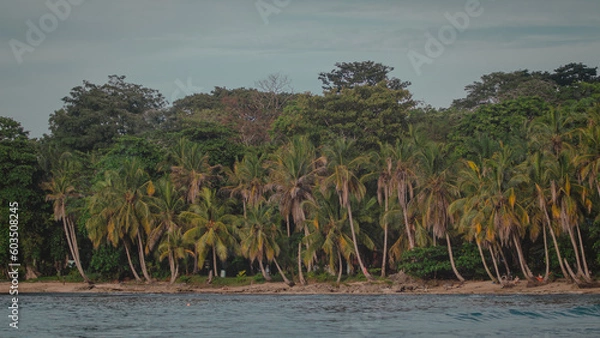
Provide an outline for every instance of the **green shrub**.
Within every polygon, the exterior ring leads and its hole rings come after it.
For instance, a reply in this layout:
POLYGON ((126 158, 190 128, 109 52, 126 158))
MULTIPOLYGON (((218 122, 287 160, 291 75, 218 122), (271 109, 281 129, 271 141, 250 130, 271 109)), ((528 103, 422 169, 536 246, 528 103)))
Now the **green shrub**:
MULTIPOLYGON (((404 252, 398 265, 398 270, 403 270, 408 274, 415 277, 425 279, 455 279, 450 262, 446 246, 438 246, 419 248, 404 252)), ((469 279, 485 278, 486 274, 484 269, 476 246, 470 243, 464 243, 461 247, 453 248, 455 262, 457 269, 462 276, 469 279)))

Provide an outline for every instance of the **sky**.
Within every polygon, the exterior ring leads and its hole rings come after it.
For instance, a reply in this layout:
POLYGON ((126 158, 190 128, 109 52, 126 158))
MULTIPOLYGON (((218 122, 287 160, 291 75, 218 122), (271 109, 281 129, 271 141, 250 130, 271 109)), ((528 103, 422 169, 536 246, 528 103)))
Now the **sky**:
POLYGON ((216 86, 231 88, 255 86, 255 82, 277 72, 290 77, 294 92, 322 93, 318 73, 332 71, 336 62, 375 61, 395 68, 390 75, 412 83, 409 88, 415 99, 436 107, 448 107, 453 100, 465 96, 464 87, 490 72, 527 69, 550 71, 570 62, 580 62, 593 67, 600 66, 600 1, 596 0, 420 0, 223 0, 2 0, 0 6, 0 114, 18 120, 33 138, 48 132, 48 117, 62 106, 62 98, 85 80, 100 85, 106 83, 109 75, 126 75, 126 81, 159 90, 169 102, 194 93, 209 92, 216 86))

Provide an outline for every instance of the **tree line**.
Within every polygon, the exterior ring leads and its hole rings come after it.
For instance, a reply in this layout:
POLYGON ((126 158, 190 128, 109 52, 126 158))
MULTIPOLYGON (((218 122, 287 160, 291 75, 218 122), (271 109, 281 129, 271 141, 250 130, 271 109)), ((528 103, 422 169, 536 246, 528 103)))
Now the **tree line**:
MULTIPOLYGON (((169 105, 158 91, 126 82, 124 76, 111 76, 105 85, 84 82, 63 99, 64 107, 50 115, 50 134, 33 140, 14 119, 0 117, 0 152, 2 172, 0 199, 5 206, 14 199, 20 203, 22 260, 26 277, 50 276, 67 272, 68 260, 85 282, 101 279, 169 280, 172 284, 180 275, 210 274, 217 277, 222 269, 231 275, 254 270, 268 280, 279 278, 289 284, 306 283, 306 274, 327 273, 341 281, 343 275, 360 274, 369 280, 401 270, 423 278, 486 278, 506 284, 505 276, 518 275, 533 283, 546 283, 559 277, 582 285, 594 282, 593 270, 600 267, 600 81, 595 69, 574 62, 550 72, 519 71, 490 73, 465 88, 468 94, 445 109, 435 109, 412 98, 410 83, 389 76, 393 68, 372 61, 335 64, 333 71, 320 73, 323 94, 294 93, 288 78, 278 73, 256 83, 256 88, 216 88, 210 93, 193 94, 169 105)), ((0 243, 0 257, 8 254, 8 235, 0 243)), ((5 220, 8 207, 0 211, 5 220)))

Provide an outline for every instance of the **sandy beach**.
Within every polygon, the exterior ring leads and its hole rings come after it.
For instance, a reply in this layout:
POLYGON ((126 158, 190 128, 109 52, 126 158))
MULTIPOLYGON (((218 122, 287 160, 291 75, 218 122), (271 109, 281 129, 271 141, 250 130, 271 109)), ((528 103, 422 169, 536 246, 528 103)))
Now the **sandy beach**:
MULTIPOLYGON (((238 286, 230 286, 224 287, 209 285, 203 285, 179 283, 170 284, 165 282, 143 283, 101 283, 90 285, 83 283, 40 282, 23 282, 19 284, 19 294, 36 293, 203 293, 238 294, 499 294, 529 294, 533 295, 556 294, 600 294, 600 287, 588 288, 580 288, 575 284, 558 281, 543 285, 531 286, 523 280, 511 287, 505 288, 490 281, 468 281, 462 284, 456 281, 430 281, 426 283, 410 281, 400 282, 391 280, 391 283, 382 281, 345 283, 338 285, 330 283, 311 283, 307 285, 298 285, 291 287, 283 283, 268 283, 238 286)), ((7 294, 11 283, 3 282, 0 287, 3 293, 7 294)))

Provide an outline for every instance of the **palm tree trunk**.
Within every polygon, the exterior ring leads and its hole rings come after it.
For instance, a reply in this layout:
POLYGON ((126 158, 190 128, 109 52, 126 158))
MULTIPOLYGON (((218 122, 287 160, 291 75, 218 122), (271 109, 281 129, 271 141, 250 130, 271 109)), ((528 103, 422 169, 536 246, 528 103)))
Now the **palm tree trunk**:
POLYGON ((503 281, 499 272, 498 263, 497 265, 496 255, 493 249, 493 245, 490 245, 489 249, 491 254, 492 260, 496 274, 498 281, 501 285, 505 285, 505 281, 503 281))
POLYGON ((558 244, 555 233, 554 232, 550 218, 547 211, 545 207, 544 206, 544 211, 548 228, 553 241, 553 242, 559 263, 560 268, 563 275, 567 280, 570 280, 570 277, 568 273, 565 268, 558 244))
POLYGON ((245 198, 242 198, 243 208, 243 215, 244 219, 247 219, 247 213, 246 202, 245 198))
POLYGON ((173 282, 177 279, 179 272, 179 264, 178 260, 175 260, 175 276, 173 282))
POLYGON ((577 269, 577 273, 578 277, 583 275, 583 271, 581 263, 581 261, 579 253, 579 249, 575 239, 574 236, 572 229, 569 227, 567 228, 571 242, 571 243, 573 247, 576 259, 577 269))
POLYGON ((493 275, 489 269, 487 264, 485 258, 481 245, 479 240, 476 239, 476 243, 479 251, 482 262, 486 271, 488 275, 492 281, 496 281, 496 279, 493 275))
POLYGON ((407 200, 406 183, 402 181, 398 184, 398 198, 402 208, 403 215, 405 227, 407 233, 407 237, 409 242, 409 250, 413 250, 415 246, 415 241, 411 227, 410 223, 409 225, 408 212, 407 200))
POLYGON ((213 244, 212 248, 213 264, 213 270, 215 278, 217 275, 218 277, 217 270, 217 262, 215 246, 213 244))
POLYGON ((460 274, 457 269, 455 265, 455 264, 452 251, 450 239, 448 232, 447 231, 445 235, 446 237, 447 245, 450 261, 453 271, 457 278, 460 282, 464 282, 465 280, 460 274))
POLYGON ((381 270, 381 277, 385 277, 386 276, 387 258, 387 252, 388 232, 388 226, 387 221, 384 225, 384 243, 383 254, 381 270))
POLYGON ((83 270, 79 256, 77 241, 76 236, 72 222, 70 222, 66 213, 64 202, 61 207, 62 211, 62 220, 66 238, 71 254, 78 270, 78 271, 86 283, 90 284, 92 283, 89 279, 85 274, 83 270))
MULTIPOLYGON (((388 223, 386 217, 384 217, 384 238, 383 255, 381 269, 381 277, 386 277, 387 257, 388 235, 388 223)), ((386 188, 384 193, 385 197, 384 206, 385 213, 386 215, 389 209, 389 204, 388 191, 386 188)))
POLYGON ((584 271, 584 278, 587 282, 591 282, 591 278, 589 272, 586 258, 585 254, 584 245, 583 245, 581 233, 579 225, 577 224, 576 226, 579 243, 581 251, 581 257, 583 265, 584 271))
POLYGON ((519 261, 521 269, 526 279, 531 282, 534 282, 533 276, 527 265, 527 263, 525 262, 520 243, 517 239, 516 234, 511 237, 513 238, 513 242, 517 251, 519 261))
POLYGON ((275 257, 273 260, 277 268, 279 273, 282 277, 285 283, 290 287, 294 285, 294 283, 288 279, 282 270, 277 261, 275 257))
POLYGON ((141 279, 138 274, 134 266, 133 265, 129 248, 129 244, 126 242, 125 241, 124 245, 128 262, 130 268, 134 276, 134 277, 138 282, 142 280, 141 279))
POLYGON ((271 281, 272 279, 266 272, 261 258, 260 258, 256 260, 258 260, 259 266, 261 270, 261 272, 266 281, 271 281))
POLYGON ((169 250, 168 256, 170 271, 171 273, 170 284, 173 284, 176 278, 175 265, 175 264, 172 251, 171 252, 171 248, 167 249, 169 250))
POLYGON ((194 275, 198 274, 198 267, 199 269, 198 263, 199 265, 198 259, 198 255, 196 251, 196 249, 194 249, 193 262, 193 269, 192 274, 194 275))
POLYGON ((138 231, 137 235, 138 241, 138 252, 140 263, 141 269, 144 276, 147 281, 147 282, 151 282, 151 279, 148 273, 145 263, 144 250, 140 232, 138 231))
POLYGON ((291 235, 290 228, 290 224, 289 215, 286 216, 286 221, 287 235, 288 239, 291 235))
POLYGON ((579 251, 572 229, 568 223, 567 220, 566 212, 565 208, 564 203, 561 203, 561 221, 563 224, 563 228, 566 228, 568 232, 574 251, 576 259, 577 269, 577 275, 583 275, 583 273, 580 256, 579 255, 579 251))
POLYGON ((356 256, 360 266, 361 270, 365 276, 368 280, 373 280, 373 278, 367 270, 361 258, 360 253, 358 248, 358 244, 354 228, 354 224, 352 214, 351 205, 350 207, 350 203, 348 200, 347 207, 347 211, 348 211, 350 227, 354 246, 356 256))
POLYGON ((299 280, 300 284, 302 285, 306 285, 306 281, 304 278, 302 270, 301 249, 302 251, 301 241, 299 241, 298 244, 298 259, 297 257, 298 262, 299 280))
MULTIPOLYGON (((307 268, 307 272, 311 272, 313 269, 313 260, 317 261, 316 260, 316 253, 314 253, 313 256, 309 262, 308 260, 307 268)), ((306 237, 307 239, 310 234, 307 226, 304 226, 305 239, 306 237)), ((305 242, 305 246, 308 253, 310 246, 308 242, 308 240, 306 244, 305 242)))
POLYGON ((409 250, 413 250, 415 246, 415 240, 413 235, 413 231, 411 230, 411 226, 409 222, 408 215, 408 207, 403 205, 403 209, 405 228, 406 229, 409 242, 409 250))
POLYGON ((497 244, 497 248, 503 261, 503 262, 505 269, 506 275, 507 277, 511 275, 510 266, 509 268, 508 262, 504 253, 502 249, 499 244, 497 244))
POLYGON ((544 225, 543 228, 543 237, 544 243, 545 259, 546 267, 545 274, 543 280, 544 283, 547 283, 549 277, 550 269, 549 253, 547 239, 546 227, 544 225))
POLYGON ((338 259, 339 269, 337 279, 337 284, 339 284, 340 283, 343 269, 343 263, 341 254, 339 250, 337 250, 338 259))
POLYGON ((565 267, 566 265, 567 271, 568 271, 571 278, 577 285, 581 285, 582 283, 582 282, 572 270, 566 259, 564 259, 565 267))

